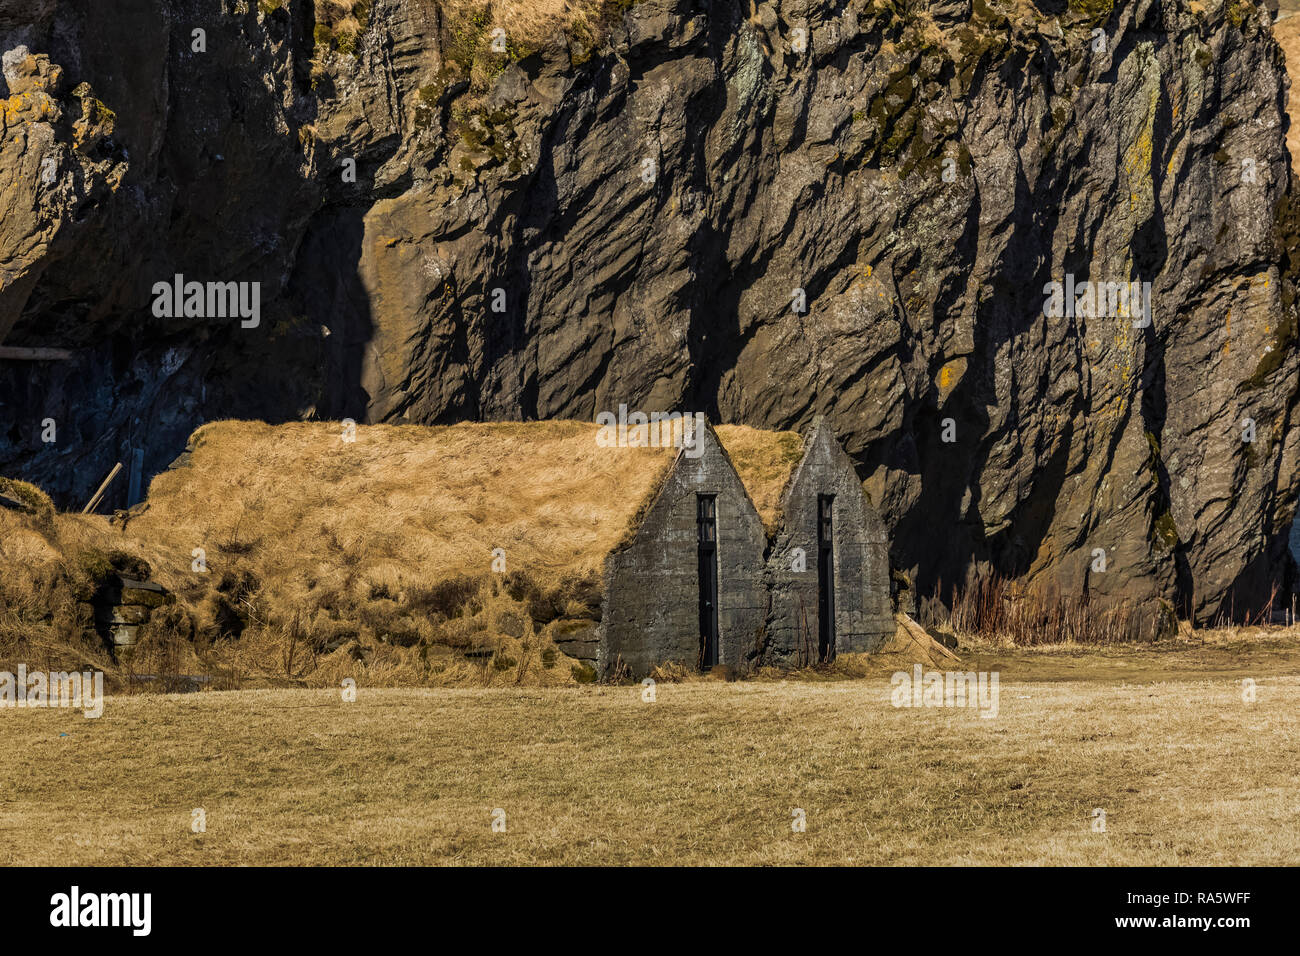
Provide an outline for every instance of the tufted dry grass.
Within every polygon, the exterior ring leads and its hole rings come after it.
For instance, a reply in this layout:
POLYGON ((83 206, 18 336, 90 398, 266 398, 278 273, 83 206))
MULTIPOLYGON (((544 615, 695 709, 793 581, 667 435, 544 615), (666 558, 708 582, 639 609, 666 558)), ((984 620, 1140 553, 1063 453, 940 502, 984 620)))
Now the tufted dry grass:
POLYGON ((628 8, 634 0, 438 0, 436 5, 445 21, 452 24, 466 22, 481 18, 492 27, 502 27, 512 39, 532 45, 539 45, 560 31, 592 29, 607 11, 628 8))
POLYGON ((803 456, 803 438, 797 432, 773 432, 740 425, 720 425, 716 429, 719 438, 751 497, 769 535, 775 534, 779 518, 781 495, 793 470, 803 456))

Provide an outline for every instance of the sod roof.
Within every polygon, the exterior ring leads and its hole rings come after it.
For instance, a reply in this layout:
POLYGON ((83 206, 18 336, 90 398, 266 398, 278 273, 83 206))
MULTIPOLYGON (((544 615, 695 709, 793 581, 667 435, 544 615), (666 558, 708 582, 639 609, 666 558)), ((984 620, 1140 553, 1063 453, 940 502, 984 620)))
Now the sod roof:
MULTIPOLYGON (((582 574, 600 569, 606 555, 627 537, 671 468, 677 448, 600 447, 596 440, 598 426, 588 422, 466 423, 448 426, 356 426, 355 441, 344 441, 340 424, 225 421, 207 424, 194 433, 186 465, 160 474, 150 486, 147 512, 130 522, 131 537, 173 545, 187 554, 194 546, 257 555, 263 579, 282 573, 310 574, 314 566, 338 564, 341 554, 366 566, 414 566, 424 578, 490 571, 493 550, 505 550, 507 567, 537 574, 582 574)), ((781 492, 803 450, 800 435, 721 425, 716 431, 770 532, 775 526, 781 492)))

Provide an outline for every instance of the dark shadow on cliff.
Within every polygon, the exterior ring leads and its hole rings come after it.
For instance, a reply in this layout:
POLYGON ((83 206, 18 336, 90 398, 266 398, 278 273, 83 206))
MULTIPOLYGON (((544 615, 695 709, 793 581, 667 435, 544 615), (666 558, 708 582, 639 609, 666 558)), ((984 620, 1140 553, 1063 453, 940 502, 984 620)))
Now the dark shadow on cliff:
POLYGON ((359 275, 366 208, 361 206, 339 206, 322 209, 312 220, 301 244, 286 292, 294 310, 330 330, 321 355, 319 390, 320 404, 315 417, 327 419, 351 418, 359 422, 366 419, 368 397, 361 384, 363 359, 374 330, 369 297, 359 275))
POLYGON ((226 417, 258 417, 280 422, 310 412, 318 397, 309 390, 321 373, 319 324, 278 293, 291 266, 307 211, 320 206, 322 191, 314 176, 304 176, 301 131, 317 119, 308 75, 314 34, 311 3, 278 9, 259 21, 255 5, 237 15, 214 9, 194 11, 184 30, 170 30, 171 16, 158 4, 130 11, 93 4, 64 6, 53 47, 74 81, 85 80, 117 114, 113 139, 131 159, 124 181, 85 230, 78 252, 51 260, 33 296, 29 317, 35 344, 76 350, 66 364, 24 367, 22 386, 8 389, 21 447, 0 450, 5 466, 46 486, 61 506, 79 507, 116 461, 126 469, 105 497, 104 510, 126 506, 131 466, 142 451, 141 489, 183 451, 186 437, 204 421, 226 417), (187 281, 260 282, 261 323, 246 330, 232 317, 154 317, 152 287, 181 273, 187 281), (288 59, 294 103, 283 115, 287 131, 275 123, 286 90, 268 90, 261 74, 288 59), (27 450, 42 417, 58 423, 58 444, 27 450), (207 30, 208 51, 198 58, 190 51, 191 27, 207 30), (141 36, 160 41, 141 46, 141 36))
MULTIPOLYGON (((1014 408, 996 432, 988 409, 999 406, 998 378, 1025 374, 1015 363, 1017 341, 1041 321, 1073 321, 1044 319, 1042 286, 1055 279, 1047 256, 1060 222, 1061 204, 1045 200, 1070 183, 1072 169, 1048 162, 1031 192, 1022 168, 1017 168, 1014 220, 1018 223, 997 260, 984 266, 993 288, 974 292, 973 345, 964 374, 940 406, 935 387, 909 404, 903 440, 879 458, 869 448, 864 473, 880 464, 914 475, 922 484, 914 504, 894 523, 891 560, 895 567, 916 568, 915 591, 920 599, 937 597, 946 602, 965 585, 968 575, 979 567, 1009 579, 1024 574, 1033 563, 1050 528, 1066 473, 1078 396, 1065 408, 1014 408), (1043 417, 1059 413, 1066 421, 1057 446, 1026 480, 1027 494, 1001 519, 984 514, 980 477, 988 472, 991 450, 1000 443, 1015 439, 1026 416, 1043 417), (956 441, 943 441, 946 427, 955 432, 956 441), (992 536, 986 531, 991 522, 1001 526, 992 536), (1012 361, 1009 371, 1000 365, 1012 361)), ((967 273, 977 270, 982 199, 977 181, 963 232, 955 244, 953 257, 967 265, 967 273)), ((961 312, 966 288, 951 290, 951 299, 935 299, 935 315, 961 312)), ((1066 270, 1075 269, 1085 256, 1067 253, 1066 270)), ((1002 70, 1021 70, 1027 65, 1015 58, 1002 65, 1002 70)), ((1012 384, 1013 397, 1024 391, 1012 384)), ((1022 454, 1033 455, 1037 449, 1025 448, 1022 454)))
MULTIPOLYGON (((1166 370, 1167 328, 1174 315, 1173 309, 1161 309, 1158 324, 1156 290, 1152 287, 1151 316, 1143 315, 1140 320, 1148 323, 1145 327, 1135 326, 1144 342, 1145 365, 1142 373, 1140 413, 1151 448, 1156 487, 1152 504, 1153 522, 1147 534, 1152 547, 1152 562, 1158 574, 1163 560, 1172 561, 1174 609, 1181 617, 1193 614, 1193 578, 1184 540, 1173 540, 1177 534, 1172 514, 1171 478, 1161 450, 1168 411, 1166 388, 1166 370)), ((1135 280, 1146 282, 1163 273, 1168 257, 1167 225, 1159 190, 1153 189, 1153 214, 1135 234, 1131 248, 1135 280)), ((1166 143, 1172 135, 1173 124, 1168 98, 1161 97, 1154 124, 1153 140, 1166 143)), ((1130 302, 1129 313, 1137 311, 1130 302)))
MULTIPOLYGON (((741 316, 741 298, 771 272, 765 255, 745 256, 738 263, 732 246, 731 226, 754 212, 749 206, 754 194, 739 177, 711 178, 710 172, 734 171, 749 163, 756 176, 777 174, 771 136, 776 100, 770 97, 757 106, 749 124, 752 136, 739 138, 723 155, 710 158, 703 135, 688 141, 690 156, 681 166, 688 170, 693 190, 714 200, 706 217, 688 242, 688 254, 694 277, 686 306, 689 316, 686 345, 691 364, 683 398, 683 407, 704 412, 714 422, 728 421, 722 410, 723 376, 735 369, 743 351, 763 323, 757 316, 741 316)), ((687 126, 697 130, 714 130, 727 110, 729 95, 726 74, 720 71, 710 86, 691 103, 687 126)), ((735 8, 728 8, 733 18, 710 15, 705 37, 713 63, 724 64, 742 26, 735 8)), ((852 264, 856 242, 833 268, 824 268, 817 274, 792 278, 788 287, 801 286, 811 307, 839 272, 852 264)), ((787 151, 804 143, 808 119, 805 111, 793 116, 787 151)), ((773 65, 765 59, 761 66, 764 82, 773 82, 773 65)), ((751 422, 777 428, 779 422, 751 422)))
MULTIPOLYGON (((861 465, 863 473, 871 473, 881 466, 913 476, 920 484, 920 493, 911 509, 897 518, 891 537, 891 566, 917 569, 913 588, 922 598, 951 590, 952 585, 963 583, 965 571, 972 561, 987 559, 987 544, 979 514, 977 442, 990 426, 985 406, 993 400, 985 382, 985 370, 979 366, 991 345, 986 341, 988 327, 975 312, 975 340, 967 371, 940 405, 936 390, 905 404, 900 437, 881 448, 870 446, 861 465)), ((963 231, 953 248, 954 258, 972 270, 977 254, 981 199, 976 185, 963 231)), ((960 312, 967 287, 953 284, 943 290, 933 306, 936 316, 960 312)))

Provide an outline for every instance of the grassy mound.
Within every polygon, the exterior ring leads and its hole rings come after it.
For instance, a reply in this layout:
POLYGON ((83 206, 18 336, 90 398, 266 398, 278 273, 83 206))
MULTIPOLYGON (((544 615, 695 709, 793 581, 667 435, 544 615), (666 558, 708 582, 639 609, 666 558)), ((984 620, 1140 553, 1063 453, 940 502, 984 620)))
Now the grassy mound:
MULTIPOLYGON (((605 448, 596 444, 597 425, 583 422, 473 423, 439 427, 359 426, 352 441, 338 423, 268 424, 228 421, 207 424, 194 433, 182 463, 154 479, 148 499, 125 519, 0 510, 0 663, 52 654, 69 667, 87 660, 125 682, 130 674, 183 673, 213 675, 216 686, 336 686, 345 676, 370 685, 569 683, 590 680, 589 668, 564 656, 554 640, 599 623, 604 558, 630 535, 673 464, 674 448, 605 448), (92 600, 114 574, 155 579, 176 598, 153 613, 130 660, 112 662, 94 628, 92 600)), ((802 445, 797 435, 732 426, 718 430, 768 522, 802 445)))

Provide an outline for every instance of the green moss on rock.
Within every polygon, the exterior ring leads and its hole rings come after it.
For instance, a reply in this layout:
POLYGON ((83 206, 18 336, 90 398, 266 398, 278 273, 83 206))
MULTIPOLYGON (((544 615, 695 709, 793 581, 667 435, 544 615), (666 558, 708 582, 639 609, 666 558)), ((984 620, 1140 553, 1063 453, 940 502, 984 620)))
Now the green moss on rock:
POLYGON ((1075 16, 1088 21, 1101 21, 1107 19, 1113 10, 1116 0, 1069 0, 1068 8, 1075 16))
POLYGON ((1165 551, 1172 551, 1181 541, 1172 514, 1167 510, 1157 516, 1152 526, 1152 538, 1155 545, 1165 551))

